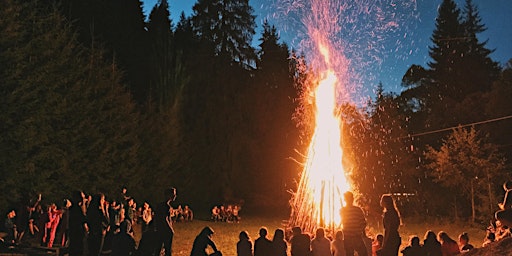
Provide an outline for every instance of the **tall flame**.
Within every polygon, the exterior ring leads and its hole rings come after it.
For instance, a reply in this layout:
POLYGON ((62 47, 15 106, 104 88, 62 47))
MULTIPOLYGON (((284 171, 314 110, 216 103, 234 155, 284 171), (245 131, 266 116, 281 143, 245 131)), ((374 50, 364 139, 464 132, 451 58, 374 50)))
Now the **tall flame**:
POLYGON ((309 53, 314 67, 320 71, 320 82, 310 85, 314 86, 315 128, 309 145, 302 175, 296 193, 292 196, 291 207, 290 225, 299 226, 305 231, 312 233, 320 226, 332 231, 341 226, 341 220, 340 211, 343 205, 342 195, 351 188, 347 181, 342 163, 343 158, 340 117, 336 114, 337 106, 337 93, 342 99, 346 99, 347 92, 345 88, 347 80, 349 62, 345 57, 339 44, 330 41, 341 31, 337 21, 344 7, 341 3, 335 0, 326 1, 320 0, 311 0, 311 15, 306 15, 304 22, 311 40, 312 49, 309 53), (316 50, 319 54, 313 54, 316 50))
POLYGON ((333 230, 341 225, 340 210, 342 206, 342 194, 349 189, 349 185, 346 179, 342 162, 341 134, 340 129, 340 119, 335 115, 336 103, 335 91, 337 82, 337 78, 331 70, 324 73, 324 77, 319 83, 315 91, 315 101, 316 113, 315 120, 316 126, 310 143, 308 148, 307 157, 297 191, 292 200, 292 212, 291 221, 293 225, 298 225, 304 230, 311 232, 318 227, 324 227, 333 230))

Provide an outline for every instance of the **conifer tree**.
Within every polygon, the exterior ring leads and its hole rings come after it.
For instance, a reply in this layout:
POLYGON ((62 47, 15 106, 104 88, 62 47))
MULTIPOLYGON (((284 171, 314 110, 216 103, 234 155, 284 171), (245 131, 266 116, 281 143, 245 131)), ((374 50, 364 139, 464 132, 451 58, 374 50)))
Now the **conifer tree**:
POLYGON ((478 35, 487 29, 483 23, 476 6, 474 5, 472 0, 466 0, 463 12, 463 20, 462 25, 464 29, 464 47, 466 48, 464 52, 462 65, 464 66, 465 74, 459 78, 465 86, 463 93, 465 95, 476 93, 487 92, 491 90, 492 83, 498 78, 500 70, 498 63, 492 60, 490 55, 493 51, 486 47, 488 40, 481 42, 478 37, 478 35))
POLYGON ((74 36, 73 30, 53 5, 43 4, 39 1, 25 1, 9 0, 0 11, 0 15, 10 18, 0 20, 0 60, 3 68, 0 72, 1 96, 5 102, 2 106, 2 114, 6 124, 1 127, 3 136, 0 147, 10 154, 1 155, 2 168, 12 175, 5 177, 6 185, 1 188, 1 193, 9 196, 9 200, 18 200, 26 193, 42 193, 50 200, 56 201, 68 197, 71 190, 80 189, 92 192, 100 191, 114 193, 117 189, 117 182, 130 184, 139 169, 138 160, 139 139, 137 135, 139 116, 129 94, 124 90, 120 83, 121 75, 115 65, 104 61, 99 50, 91 51, 82 48, 74 36))
POLYGON ((221 0, 217 1, 199 0, 193 7, 194 15, 193 13, 192 22, 195 32, 203 41, 211 44, 211 50, 217 55, 221 57, 238 63, 241 65, 251 65, 255 60, 255 56, 254 51, 251 45, 253 36, 255 33, 255 17, 253 14, 254 10, 249 4, 249 0, 221 0))

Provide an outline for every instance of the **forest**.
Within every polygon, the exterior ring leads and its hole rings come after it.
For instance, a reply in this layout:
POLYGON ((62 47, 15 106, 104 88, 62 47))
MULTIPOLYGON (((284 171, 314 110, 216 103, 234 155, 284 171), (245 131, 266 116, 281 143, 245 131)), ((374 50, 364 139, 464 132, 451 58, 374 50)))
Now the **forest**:
MULTIPOLYGON (((248 0, 197 0, 189 17, 183 13, 178 21, 170 20, 168 0, 159 0, 146 18, 140 0, 43 1, 2 0, 0 12, 0 166, 0 211, 41 194, 49 202, 59 202, 74 190, 117 196, 124 185, 136 199, 156 202, 162 199, 164 189, 174 185, 178 190, 178 199, 201 211, 223 202, 244 202, 245 209, 287 210, 290 195, 296 188, 309 139, 314 127, 309 85, 315 76, 307 61, 307 54, 296 51, 280 39, 278 27, 265 21, 261 34, 256 34, 255 13, 248 0)), ((457 6, 453 0, 440 0, 435 29, 431 35, 428 66, 412 65, 402 77, 402 93, 386 92, 381 84, 374 85, 376 93, 365 107, 346 102, 339 106, 343 135, 344 162, 350 163, 347 175, 359 197, 358 201, 377 208, 382 193, 394 193, 402 213, 411 216, 432 216, 487 221, 503 195, 502 183, 511 175, 512 143, 512 61, 502 66, 490 57, 492 51, 478 35, 487 29, 473 0, 467 0, 463 6, 457 6)))

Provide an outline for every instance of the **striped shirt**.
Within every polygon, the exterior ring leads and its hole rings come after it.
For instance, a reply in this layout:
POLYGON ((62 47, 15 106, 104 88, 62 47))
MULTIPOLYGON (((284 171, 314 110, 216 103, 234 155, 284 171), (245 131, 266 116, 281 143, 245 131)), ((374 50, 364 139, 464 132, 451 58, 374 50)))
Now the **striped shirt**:
POLYGON ((341 212, 343 231, 345 236, 359 236, 365 233, 366 223, 367 225, 362 209, 358 207, 353 205, 342 207, 341 212))

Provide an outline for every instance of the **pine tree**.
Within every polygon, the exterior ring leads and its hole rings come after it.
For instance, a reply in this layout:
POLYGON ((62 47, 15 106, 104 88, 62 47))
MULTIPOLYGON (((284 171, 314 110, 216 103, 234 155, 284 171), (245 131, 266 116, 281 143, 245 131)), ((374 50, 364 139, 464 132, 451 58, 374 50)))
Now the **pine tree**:
POLYGON ((184 86, 182 77, 184 72, 179 68, 181 60, 179 57, 179 52, 174 41, 172 27, 172 22, 170 19, 169 5, 167 0, 161 0, 152 8, 147 25, 148 34, 150 39, 150 59, 152 60, 149 64, 149 80, 151 100, 157 104, 159 111, 164 111, 170 108, 174 103, 180 92, 180 88, 184 86))
POLYGON ((494 51, 486 48, 487 40, 480 42, 478 35, 487 30, 481 19, 478 11, 472 0, 466 0, 463 12, 464 18, 462 24, 464 31, 464 47, 466 47, 463 59, 464 70, 466 71, 463 76, 460 77, 461 81, 465 86, 463 94, 468 95, 474 93, 488 92, 491 88, 492 84, 499 76, 500 68, 497 62, 493 61, 489 55, 494 51))
POLYGON ((195 32, 202 40, 211 44, 212 50, 215 54, 221 57, 238 63, 244 66, 251 65, 255 60, 255 56, 254 51, 251 45, 253 36, 255 33, 255 17, 253 14, 254 10, 249 4, 249 0, 221 0, 217 1, 199 0, 193 7, 194 15, 193 13, 192 22, 195 32))
POLYGON ((78 40, 83 44, 90 48, 100 48, 105 49, 105 58, 116 63, 119 68, 124 71, 123 82, 130 90, 132 94, 138 103, 144 103, 149 96, 148 85, 147 87, 148 73, 147 67, 148 59, 147 44, 145 26, 145 18, 142 8, 142 2, 139 0, 91 0, 87 1, 77 0, 70 0, 63 3, 62 12, 74 26, 78 34, 78 40))
POLYGON ((3 119, 1 148, 10 154, 1 155, 2 168, 11 174, 5 178, 6 184, 1 189, 1 193, 9 196, 9 200, 17 200, 26 193, 42 193, 50 200, 59 200, 68 196, 69 192, 75 189, 82 189, 93 192, 98 191, 115 193, 117 182, 130 183, 139 169, 138 158, 139 140, 137 135, 139 115, 136 111, 130 96, 120 84, 121 74, 117 71, 117 67, 104 61, 101 56, 101 52, 83 49, 77 41, 71 28, 53 5, 43 4, 39 1, 23 1, 9 0, 0 12, 3 17, 10 17, 0 22, 0 61, 4 67, 0 72, 2 88, 1 93, 5 103, 2 107, 3 119))

